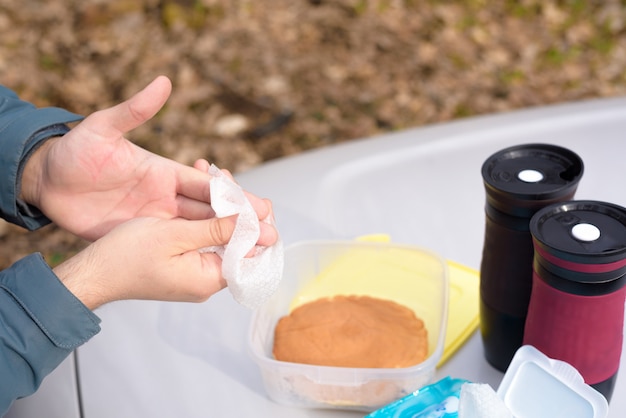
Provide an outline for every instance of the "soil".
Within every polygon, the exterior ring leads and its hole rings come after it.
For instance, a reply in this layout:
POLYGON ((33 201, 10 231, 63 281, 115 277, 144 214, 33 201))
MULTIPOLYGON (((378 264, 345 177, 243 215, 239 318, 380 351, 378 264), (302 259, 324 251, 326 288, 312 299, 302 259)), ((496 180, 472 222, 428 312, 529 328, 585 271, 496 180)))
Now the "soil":
MULTIPOLYGON (((145 148, 187 164, 201 156, 237 174, 266 161, 320 147, 386 132, 459 118, 556 103, 624 95, 626 91, 626 1, 611 0, 599 1, 567 0, 442 1, 428 0, 133 0, 0 0, 0 82, 38 106, 59 106, 84 115, 117 103, 132 95, 160 73, 171 77, 175 89, 165 108, 151 121, 131 133, 128 137, 145 148)), ((0 222, 0 269, 29 253, 39 250, 54 265, 86 244, 51 225, 33 233, 0 222)))

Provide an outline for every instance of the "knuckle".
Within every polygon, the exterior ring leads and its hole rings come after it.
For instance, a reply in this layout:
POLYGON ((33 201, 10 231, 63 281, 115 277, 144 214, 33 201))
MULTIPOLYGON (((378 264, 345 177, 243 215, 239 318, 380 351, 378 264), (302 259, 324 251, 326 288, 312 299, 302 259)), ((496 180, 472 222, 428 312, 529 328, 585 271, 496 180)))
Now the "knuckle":
POLYGON ((213 218, 214 222, 210 222, 210 229, 211 239, 214 240, 216 245, 222 245, 227 244, 231 237, 234 230, 234 224, 231 218, 213 218))

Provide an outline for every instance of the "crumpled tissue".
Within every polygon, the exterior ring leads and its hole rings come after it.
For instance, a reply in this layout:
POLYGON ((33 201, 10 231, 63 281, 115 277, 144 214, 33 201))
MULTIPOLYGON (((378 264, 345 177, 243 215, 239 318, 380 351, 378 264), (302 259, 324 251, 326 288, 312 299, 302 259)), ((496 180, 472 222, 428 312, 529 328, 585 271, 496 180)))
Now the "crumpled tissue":
MULTIPOLYGON (((211 205, 217 217, 225 217, 238 214, 235 230, 228 244, 224 246, 217 246, 202 248, 200 252, 214 252, 222 258, 222 274, 234 299, 243 306, 252 309, 256 308, 265 302, 276 290, 282 277, 284 261, 284 251, 281 239, 269 248, 256 245, 260 234, 260 222, 256 213, 241 187, 214 165, 210 166, 208 173, 212 176, 210 183, 211 205), (252 256, 246 256, 252 250, 252 256)), ((265 219, 261 222, 273 223, 273 219, 265 219)))
POLYGON ((458 413, 458 418, 514 418, 512 414, 504 403, 490 385, 479 383, 465 383, 461 388, 458 413))

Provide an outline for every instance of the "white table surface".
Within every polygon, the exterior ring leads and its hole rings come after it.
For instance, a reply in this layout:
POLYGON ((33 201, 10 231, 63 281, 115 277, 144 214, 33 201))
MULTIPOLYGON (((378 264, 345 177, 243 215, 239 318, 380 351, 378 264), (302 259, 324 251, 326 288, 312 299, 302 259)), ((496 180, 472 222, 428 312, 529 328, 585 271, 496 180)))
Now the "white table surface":
MULTIPOLYGON (((584 161, 585 169, 576 198, 602 200, 626 206, 626 97, 542 108, 477 118, 410 130, 325 148, 268 163, 236 177, 243 187, 274 202, 277 222, 285 244, 312 239, 351 239, 360 235, 383 232, 391 235, 394 242, 413 244, 430 248, 445 257, 479 269, 484 233, 484 192, 480 170, 483 161, 494 152, 511 145, 536 142, 558 144, 577 152, 584 161)), ((131 301, 111 304, 97 311, 103 321, 101 333, 77 351, 83 418, 138 417, 216 417, 237 416, 288 417, 358 417, 364 413, 292 408, 275 404, 267 398, 258 369, 247 352, 246 339, 251 312, 235 303, 226 290, 203 304, 189 304, 131 301)), ((503 375, 485 363, 480 335, 476 333, 437 373, 437 377, 452 376, 491 384, 496 390, 503 375)), ((609 414, 611 418, 626 417, 626 370, 619 373, 609 414)))

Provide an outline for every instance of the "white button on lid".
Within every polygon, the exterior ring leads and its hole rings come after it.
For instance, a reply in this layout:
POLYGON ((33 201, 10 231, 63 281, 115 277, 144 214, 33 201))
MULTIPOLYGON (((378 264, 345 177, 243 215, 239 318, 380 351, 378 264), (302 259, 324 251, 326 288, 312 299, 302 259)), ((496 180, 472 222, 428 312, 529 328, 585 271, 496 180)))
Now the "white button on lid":
POLYGON ((536 183, 542 180, 543 180, 544 176, 541 172, 536 170, 530 169, 525 169, 527 170, 523 170, 518 173, 518 178, 522 181, 528 183, 536 183))
POLYGON ((585 223, 579 223, 581 224, 574 225, 571 230, 572 236, 577 239, 581 241, 589 242, 597 240, 601 234, 600 230, 595 226, 591 224, 585 223))

